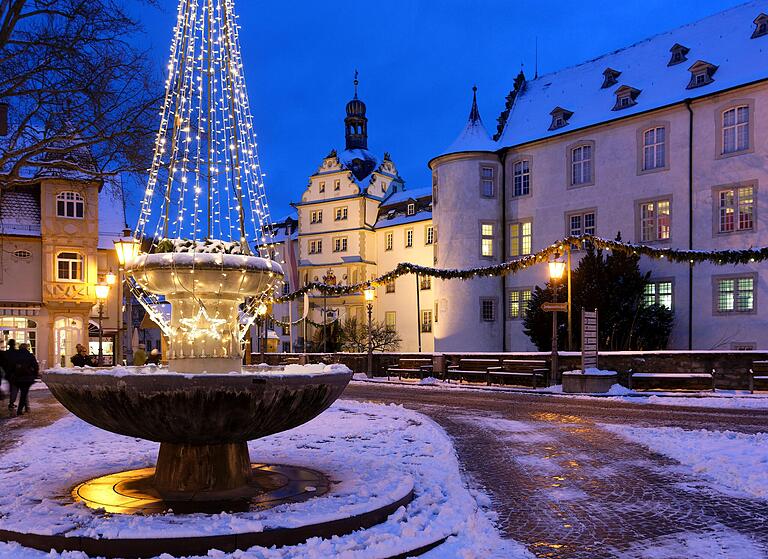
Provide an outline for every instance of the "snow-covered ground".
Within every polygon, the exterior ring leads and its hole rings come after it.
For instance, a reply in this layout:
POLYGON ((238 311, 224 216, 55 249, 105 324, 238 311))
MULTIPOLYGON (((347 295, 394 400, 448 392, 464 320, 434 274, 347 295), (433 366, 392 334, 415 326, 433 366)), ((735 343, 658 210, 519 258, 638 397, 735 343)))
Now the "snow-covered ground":
POLYGON ((688 430, 676 427, 647 428, 622 425, 602 425, 602 427, 627 439, 645 446, 653 451, 670 457, 715 482, 716 486, 722 486, 725 490, 738 492, 748 497, 768 499, 768 433, 748 434, 729 431, 688 430))
MULTIPOLYGON (((80 504, 71 503, 67 495, 75 483, 112 472, 152 465, 156 459, 158 444, 103 432, 70 415, 47 427, 26 432, 19 443, 0 457, 0 477, 4 491, 0 492, 0 523, 4 529, 91 536, 127 536, 141 538, 247 532, 282 526, 297 526, 346 516, 390 500, 415 487, 415 501, 395 513, 383 524, 330 540, 312 539, 301 545, 275 549, 255 548, 231 555, 240 559, 307 557, 379 558, 396 555, 449 536, 447 542, 424 557, 483 557, 532 558, 522 546, 501 539, 492 523, 492 513, 486 511, 487 497, 472 494, 462 480, 453 445, 444 431, 427 417, 400 407, 340 401, 313 421, 298 428, 249 444, 252 459, 275 463, 298 464, 322 471, 338 484, 327 494, 304 503, 287 504, 265 511, 237 514, 141 517, 97 514, 80 504)), ((51 554, 25 549, 15 544, 0 544, 0 559, 85 558, 81 553, 51 554)), ((227 557, 217 553, 212 557, 227 557)))

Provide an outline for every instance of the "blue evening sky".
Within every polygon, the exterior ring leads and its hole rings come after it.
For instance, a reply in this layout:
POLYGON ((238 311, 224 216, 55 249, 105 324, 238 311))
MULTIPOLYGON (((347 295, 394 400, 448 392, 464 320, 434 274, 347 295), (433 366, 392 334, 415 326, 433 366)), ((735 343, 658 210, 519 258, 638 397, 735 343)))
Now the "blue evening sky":
MULTIPOLYGON (((527 77, 533 77, 537 36, 539 74, 557 71, 741 3, 735 0, 670 1, 666 0, 584 0, 577 2, 545 0, 389 0, 385 1, 313 0, 276 1, 235 0, 242 28, 241 37, 248 90, 259 137, 259 150, 274 219, 289 213, 289 202, 299 200, 308 180, 330 148, 344 149, 343 121, 345 104, 353 95, 352 79, 355 68, 360 70, 360 96, 368 106, 369 146, 379 157, 388 150, 410 189, 430 186, 427 161, 450 144, 465 124, 470 105, 472 84, 477 84, 480 112, 491 134, 522 62, 527 77)), ((141 16, 148 31, 146 39, 159 64, 164 66, 176 13, 175 0, 160 0, 161 9, 144 8, 141 16)))

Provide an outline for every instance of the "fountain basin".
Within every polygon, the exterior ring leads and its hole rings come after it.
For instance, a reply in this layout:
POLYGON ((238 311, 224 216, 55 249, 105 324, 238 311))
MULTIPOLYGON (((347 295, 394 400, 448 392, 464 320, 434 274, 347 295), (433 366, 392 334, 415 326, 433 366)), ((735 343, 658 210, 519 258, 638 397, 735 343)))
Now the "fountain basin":
POLYGON ((42 378, 58 401, 79 418, 99 428, 122 435, 161 442, 153 485, 166 498, 179 498, 195 494, 202 500, 240 499, 251 491, 251 464, 247 446, 248 441, 291 429, 309 421, 326 409, 341 395, 353 375, 344 365, 332 365, 317 373, 248 372, 227 374, 132 373, 123 369, 105 371, 62 369, 43 372, 42 378))

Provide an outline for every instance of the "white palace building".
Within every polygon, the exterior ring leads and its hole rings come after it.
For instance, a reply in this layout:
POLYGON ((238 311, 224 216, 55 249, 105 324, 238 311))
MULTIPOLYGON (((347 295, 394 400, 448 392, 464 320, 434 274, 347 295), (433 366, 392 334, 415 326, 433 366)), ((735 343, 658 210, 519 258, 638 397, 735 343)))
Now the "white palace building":
MULTIPOLYGON (((518 75, 493 135, 487 132, 474 99, 467 125, 453 144, 429 162, 433 175, 431 191, 407 190, 387 154, 380 161, 366 150, 365 106, 356 97, 347 105, 347 150, 328 154, 297 205, 298 221, 282 222, 283 241, 292 237, 294 282, 330 279, 350 283, 389 271, 402 261, 455 269, 492 265, 538 251, 566 235, 588 234, 663 247, 699 250, 741 249, 768 245, 768 136, 768 2, 761 0, 740 6, 573 67, 531 79, 518 75)), ((434 281, 428 286, 416 286, 413 276, 398 279, 395 286, 378 290, 375 317, 396 327, 404 341, 402 350, 421 351, 510 351, 535 349, 523 331, 521 313, 533 287, 547 283, 546 267, 538 266, 513 275, 464 281, 434 281)), ((686 265, 643 259, 640 267, 653 273, 647 297, 674 309, 675 319, 670 349, 768 349, 768 264, 734 266, 686 265)), ((363 318, 362 295, 323 303, 315 299, 311 305, 319 311, 323 304, 363 318)))

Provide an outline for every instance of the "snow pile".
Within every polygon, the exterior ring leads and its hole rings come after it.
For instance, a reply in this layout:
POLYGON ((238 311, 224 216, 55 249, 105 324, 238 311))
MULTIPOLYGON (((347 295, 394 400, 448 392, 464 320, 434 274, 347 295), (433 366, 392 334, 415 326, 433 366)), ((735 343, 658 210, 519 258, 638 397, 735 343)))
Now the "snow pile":
POLYGON ((196 379, 217 376, 248 376, 261 375, 275 377, 283 374, 290 375, 305 375, 309 376, 322 374, 351 373, 350 369, 342 364, 329 364, 320 363, 307 365, 289 364, 283 367, 264 364, 253 366, 248 366, 242 370, 225 373, 181 373, 170 371, 166 368, 153 365, 148 365, 139 367, 133 366, 120 366, 108 368, 74 367, 66 368, 57 367, 46 370, 47 372, 66 375, 75 375, 79 374, 124 377, 140 375, 169 376, 176 376, 188 379, 196 379), (267 370, 259 370, 260 366, 267 370))
POLYGON ((685 430, 679 427, 645 428, 620 425, 602 425, 602 427, 632 441, 647 447, 653 451, 672 458, 727 488, 739 491, 751 497, 768 499, 768 433, 748 434, 729 431, 685 430))
POLYGON ((580 370, 575 370, 563 372, 563 375, 583 375, 585 374, 591 376, 616 376, 618 372, 607 370, 602 370, 595 368, 588 368, 584 371, 580 370))
POLYGON ((213 239, 198 240, 180 239, 173 239, 167 238, 159 241, 155 251, 158 253, 191 253, 222 254, 245 254, 242 243, 238 241, 228 241, 213 239))
MULTIPOLYGON (((45 428, 29 431, 18 445, 0 456, 4 490, 0 495, 0 516, 4 530, 33 530, 49 534, 146 538, 165 536, 195 536, 256 531, 279 527, 294 527, 356 514, 400 497, 414 487, 414 501, 391 515, 387 521, 375 527, 328 540, 313 538, 304 544, 277 549, 255 548, 234 554, 239 559, 271 559, 297 557, 381 558, 400 554, 448 536, 448 541, 426 557, 483 557, 532 558, 520 545, 501 539, 492 524, 463 483, 451 441, 441 428, 420 414, 392 405, 388 406, 341 401, 311 422, 291 431, 249 443, 252 460, 301 465, 325 472, 335 483, 330 493, 303 503, 284 504, 273 509, 249 513, 175 516, 171 514, 146 517, 97 514, 83 505, 71 503, 68 497, 71 487, 81 481, 113 472, 154 464, 158 444, 107 433, 69 416, 45 428)), ((0 544, 0 559, 35 559, 63 557, 25 549, 15 544, 0 544)), ((79 554, 63 554, 67 557, 84 557, 79 554)))
POLYGON ((761 395, 741 395, 727 394, 715 396, 708 392, 709 396, 703 397, 692 396, 686 397, 673 397, 658 395, 655 394, 647 397, 628 397, 622 398, 623 401, 633 403, 688 407, 732 409, 768 409, 768 397, 761 395))

